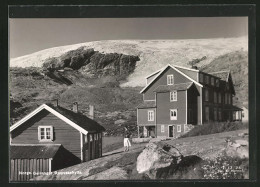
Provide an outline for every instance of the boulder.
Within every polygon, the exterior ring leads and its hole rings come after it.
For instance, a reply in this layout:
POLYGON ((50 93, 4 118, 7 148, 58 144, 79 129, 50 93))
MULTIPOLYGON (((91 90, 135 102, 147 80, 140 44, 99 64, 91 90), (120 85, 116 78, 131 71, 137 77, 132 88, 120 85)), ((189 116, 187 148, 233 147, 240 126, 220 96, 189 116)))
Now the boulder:
POLYGON ((227 140, 227 146, 225 150, 223 151, 225 152, 227 156, 243 158, 248 158, 249 156, 249 151, 248 142, 249 141, 240 139, 236 140, 229 140, 231 139, 227 140))
POLYGON ((160 142, 151 142, 146 145, 146 147, 137 158, 137 169, 138 173, 143 173, 148 171, 151 170, 162 168, 164 168, 171 165, 172 164, 177 164, 182 160, 183 156, 179 151, 178 149, 171 145, 160 142))

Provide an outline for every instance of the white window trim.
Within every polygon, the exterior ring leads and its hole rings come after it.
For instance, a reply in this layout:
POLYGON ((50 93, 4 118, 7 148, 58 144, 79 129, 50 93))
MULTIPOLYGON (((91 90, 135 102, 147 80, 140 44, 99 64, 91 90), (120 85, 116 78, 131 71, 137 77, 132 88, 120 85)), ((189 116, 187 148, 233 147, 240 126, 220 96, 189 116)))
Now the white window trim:
POLYGON ((41 142, 52 142, 53 140, 53 126, 38 126, 38 140, 41 142), (47 136, 46 133, 46 129, 49 128, 50 128, 50 139, 45 138, 48 137, 47 136), (44 136, 46 137, 43 139, 41 139, 41 129, 44 129, 44 136))
POLYGON ((170 109, 170 120, 177 120, 177 118, 178 114, 177 109, 170 109), (173 112, 176 111, 176 119, 172 117, 174 117, 175 116, 171 116, 172 111, 173 112))
POLYGON ((177 125, 177 132, 181 132, 181 125, 177 125))
POLYGON ((173 91, 171 92, 170 93, 170 101, 173 102, 173 101, 177 101, 177 91, 173 91), (174 98, 174 95, 176 95, 176 98, 174 98))
POLYGON ((167 75, 167 85, 173 85, 174 83, 174 77, 172 73, 171 75, 167 75), (168 80, 172 80, 172 82, 170 81, 168 80), (170 84, 170 82, 171 82, 171 83, 170 84))
POLYGON ((154 121, 154 111, 152 110, 148 110, 148 121, 154 121), (150 117, 150 112, 151 114, 151 120, 150 117))
POLYGON ((165 125, 161 125, 161 131, 162 133, 165 132, 165 125))

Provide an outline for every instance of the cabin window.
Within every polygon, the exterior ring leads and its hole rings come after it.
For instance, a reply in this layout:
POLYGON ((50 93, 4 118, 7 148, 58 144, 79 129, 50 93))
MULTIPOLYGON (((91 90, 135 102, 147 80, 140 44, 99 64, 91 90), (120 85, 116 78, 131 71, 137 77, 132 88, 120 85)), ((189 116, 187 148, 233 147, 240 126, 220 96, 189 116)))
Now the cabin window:
POLYGON ((219 79, 216 79, 216 86, 219 87, 219 79))
POLYGON ((148 121, 154 121, 154 112, 155 111, 152 110, 148 111, 148 121))
POLYGON ((214 86, 214 79, 215 78, 211 77, 211 85, 214 86))
POLYGON ((221 93, 219 93, 218 98, 218 103, 221 103, 221 93))
POLYGON ((171 75, 167 75, 167 85, 173 85, 174 83, 174 79, 173 74, 171 75))
POLYGON ((170 92, 170 101, 177 101, 177 91, 172 91, 174 92, 170 92))
POLYGON ((209 93, 208 89, 205 89, 205 101, 209 101, 209 93))
POLYGON ((208 123, 209 119, 209 107, 205 107, 205 119, 208 123))
POLYGON ((204 82, 203 79, 204 78, 202 73, 201 75, 200 73, 200 82, 203 83, 204 82))
POLYGON ((39 126, 38 129, 38 140, 41 141, 52 141, 53 139, 53 127, 51 126, 39 126))
POLYGON ((170 112, 170 120, 177 120, 177 109, 171 109, 170 112))
POLYGON ((217 103, 217 92, 214 91, 214 103, 217 103))
POLYGON ((163 125, 161 125, 161 132, 165 132, 165 126, 163 125))
POLYGON ((181 125, 177 125, 177 132, 181 132, 181 125))

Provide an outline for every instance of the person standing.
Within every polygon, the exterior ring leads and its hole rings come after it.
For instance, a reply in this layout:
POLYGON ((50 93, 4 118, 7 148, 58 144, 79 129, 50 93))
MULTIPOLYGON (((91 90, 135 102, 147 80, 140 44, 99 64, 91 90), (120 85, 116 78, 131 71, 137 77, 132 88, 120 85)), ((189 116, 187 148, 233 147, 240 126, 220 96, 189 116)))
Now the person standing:
POLYGON ((125 150, 124 148, 125 153, 127 151, 129 151, 129 148, 131 145, 129 138, 130 138, 130 134, 127 128, 125 127, 124 126, 125 131, 124 136, 124 146, 125 150))

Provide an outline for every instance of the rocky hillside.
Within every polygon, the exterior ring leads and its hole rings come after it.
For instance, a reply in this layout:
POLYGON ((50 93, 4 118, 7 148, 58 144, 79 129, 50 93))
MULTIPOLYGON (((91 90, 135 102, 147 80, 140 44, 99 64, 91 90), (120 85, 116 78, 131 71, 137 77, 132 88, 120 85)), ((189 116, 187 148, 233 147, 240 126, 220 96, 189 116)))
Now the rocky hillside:
POLYGON ((237 96, 235 103, 241 105, 247 105, 248 80, 244 77, 248 75, 247 70, 248 59, 247 58, 247 40, 244 36, 240 38, 210 39, 192 40, 165 40, 145 41, 141 40, 105 41, 99 41, 59 47, 44 50, 25 56, 11 59, 10 64, 11 121, 12 124, 41 104, 52 100, 58 98, 61 105, 67 108, 71 108, 73 102, 79 102, 79 110, 87 115, 89 104, 95 105, 96 120, 106 127, 109 135, 120 135, 124 126, 128 126, 136 134, 136 106, 141 102, 142 97, 139 93, 145 83, 144 77, 152 72, 161 68, 169 63, 189 67, 193 64, 206 71, 217 71, 227 69, 231 70, 237 96))

